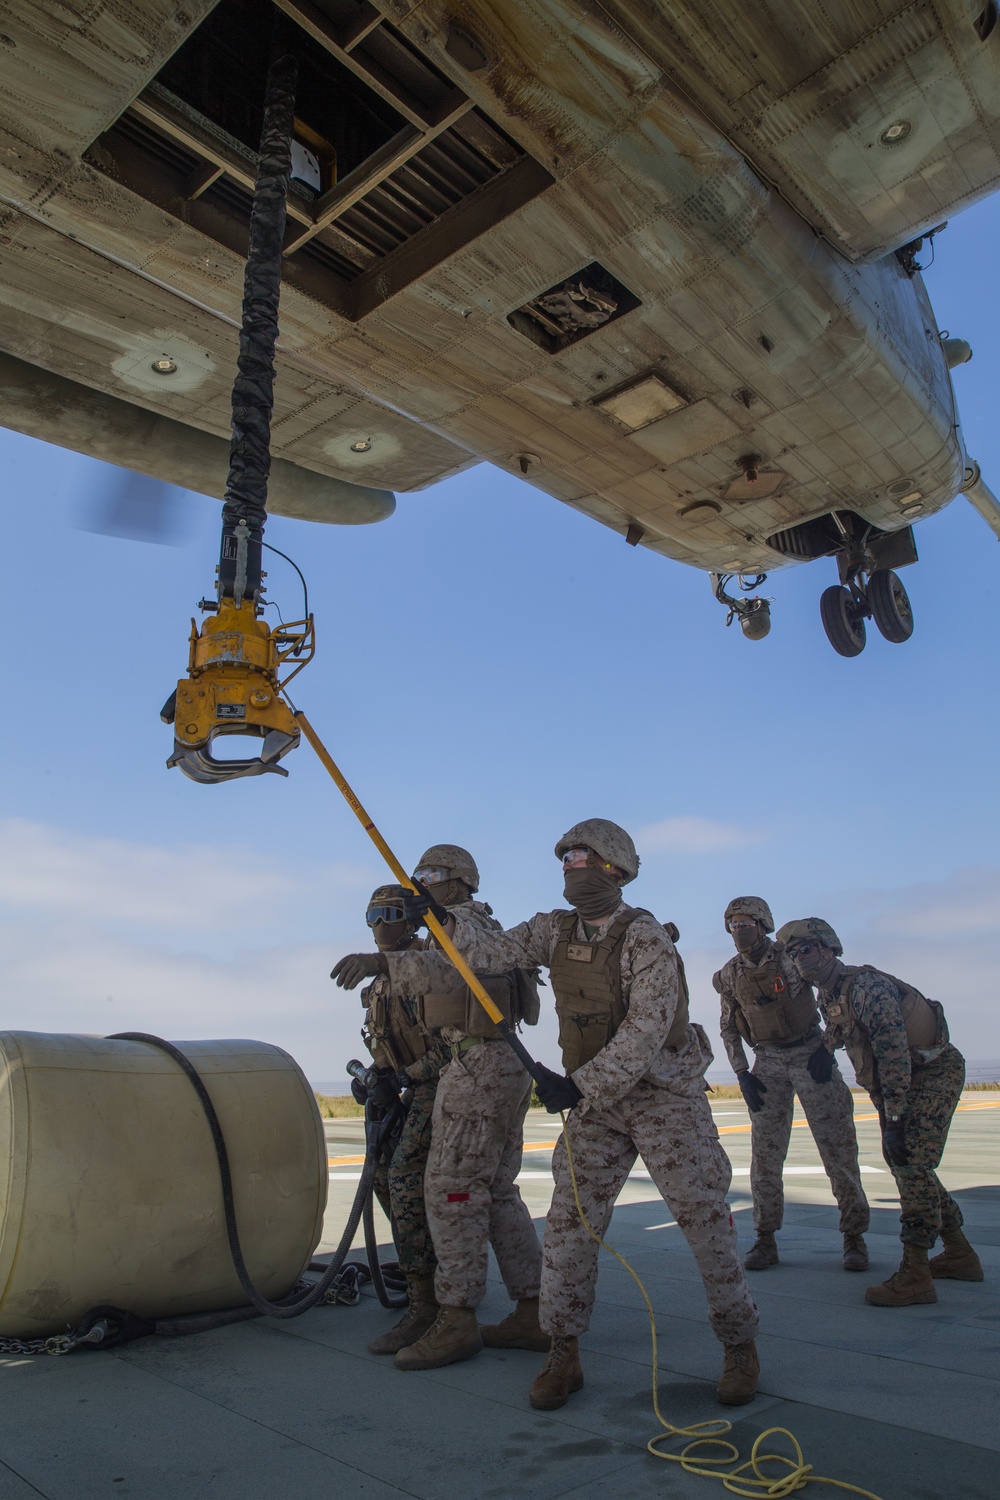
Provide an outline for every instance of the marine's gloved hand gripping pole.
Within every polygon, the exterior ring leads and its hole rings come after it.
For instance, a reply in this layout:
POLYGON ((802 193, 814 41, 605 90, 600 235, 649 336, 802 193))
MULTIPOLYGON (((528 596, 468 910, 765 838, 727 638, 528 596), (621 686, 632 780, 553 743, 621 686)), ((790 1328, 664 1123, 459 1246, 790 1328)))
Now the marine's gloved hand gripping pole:
MULTIPOLYGON (((546 1072, 532 1057, 458 950, 437 918, 429 911, 425 918, 428 928, 452 964, 457 970, 493 1023, 497 1025, 503 1037, 536 1082, 542 1082, 546 1072)), ((400 884, 417 893, 417 888, 400 863, 302 711, 294 710, 295 721, 400 884)))

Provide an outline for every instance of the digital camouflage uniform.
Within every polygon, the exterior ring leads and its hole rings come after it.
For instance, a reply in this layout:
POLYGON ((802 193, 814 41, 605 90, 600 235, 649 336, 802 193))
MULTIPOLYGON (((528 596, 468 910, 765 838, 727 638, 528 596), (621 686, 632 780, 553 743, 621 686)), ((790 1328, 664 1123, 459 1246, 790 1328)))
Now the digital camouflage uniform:
MULTIPOLYGON (((758 1316, 736 1251, 736 1235, 726 1198, 732 1175, 707 1101, 703 1077, 713 1055, 703 1028, 689 1024, 678 1047, 665 1045, 678 1007, 677 963, 673 945, 660 923, 644 912, 627 927, 620 955, 622 993, 628 1013, 607 1045, 570 1075, 584 1096, 569 1115, 568 1131, 580 1200, 593 1231, 603 1236, 629 1171, 640 1156, 688 1242, 704 1281, 713 1329, 725 1345, 747 1344, 757 1336, 758 1316)), ((598 1250, 583 1226, 574 1201, 565 1139, 561 1137, 553 1157, 554 1193, 545 1226, 540 1325, 555 1338, 579 1336, 588 1329, 596 1290, 598 1250)), ((567 912, 543 913, 507 931, 501 962, 525 967, 550 966, 567 912)), ((628 907, 621 906, 598 923, 575 922, 576 941, 597 944, 628 907)), ((460 923, 455 940, 462 947, 468 938, 460 923)))
POLYGON ((841 963, 831 989, 819 991, 819 1001, 827 1027, 825 1042, 830 1049, 844 1044, 861 1084, 868 1089, 884 1124, 884 1116, 901 1115, 909 1164, 899 1167, 888 1162, 900 1193, 902 1243, 929 1249, 943 1231, 962 1227, 962 1211, 935 1174, 965 1079, 964 1056, 949 1042, 912 1055, 901 1010, 901 994, 891 977, 871 968, 850 975, 841 963))
MULTIPOLYGON (((815 1023, 796 1041, 753 1044, 755 1058, 752 1074, 766 1086, 761 1109, 751 1112, 751 1184, 754 1223, 758 1233, 775 1233, 783 1226, 783 1168, 789 1145, 796 1094, 800 1100, 840 1211, 840 1231, 846 1236, 863 1235, 870 1225, 870 1210, 861 1182, 852 1095, 836 1064, 829 1082, 818 1083, 809 1074, 806 1063, 821 1041, 818 1012, 813 1008, 815 1023)), ((736 987, 739 973, 760 968, 776 958, 788 996, 807 997, 812 993, 790 960, 771 939, 765 937, 763 952, 753 961, 747 953, 736 953, 712 979, 721 1001, 721 1036, 735 1074, 749 1069, 743 1039, 737 1022, 741 1009, 736 987)))
MULTIPOLYGON (((414 1082, 401 1133, 390 1161, 380 1160, 374 1182, 375 1194, 392 1226, 400 1269, 408 1275, 431 1278, 435 1274, 436 1260, 425 1206, 424 1177, 431 1139, 432 1115, 439 1074, 449 1055, 445 1046, 432 1041, 425 1056, 407 1069, 414 1082)), ((362 1002, 368 1006, 369 1019, 377 1001, 402 1005, 410 1024, 418 1020, 416 1001, 411 996, 396 997, 391 995, 388 977, 379 975, 362 993, 362 1002)), ((363 1033, 375 1060, 384 1066, 389 1060, 380 1054, 379 1044, 370 1040, 370 1033, 367 1025, 363 1033)))
MULTIPOLYGON (((486 1294, 488 1246, 492 1244, 505 1286, 514 1301, 538 1297, 542 1256, 531 1217, 515 1182, 522 1162, 524 1120, 530 1101, 532 1079, 504 1041, 466 1038, 462 1032, 449 1030, 442 1037, 454 1054, 439 1075, 431 1122, 431 1143, 423 1182, 427 1216, 437 1257, 435 1292, 441 1306, 474 1309, 486 1294)), ((496 936, 503 932, 486 904, 470 900, 448 908, 463 938, 456 940, 468 964, 479 972, 498 971, 496 936)), ((437 951, 415 952, 387 953, 393 993, 426 993, 428 989, 461 981, 447 959, 437 951)))

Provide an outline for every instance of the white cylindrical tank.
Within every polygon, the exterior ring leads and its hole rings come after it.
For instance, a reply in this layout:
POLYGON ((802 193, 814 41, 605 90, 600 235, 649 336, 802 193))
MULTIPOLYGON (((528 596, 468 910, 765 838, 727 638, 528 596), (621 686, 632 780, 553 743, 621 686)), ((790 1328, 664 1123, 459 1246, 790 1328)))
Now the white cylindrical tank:
MULTIPOLYGON (((225 1228, 219 1171, 208 1122, 190 1081, 168 1055, 148 1044, 72 1035, 2 1032, 0 1047, 0 1335, 42 1337, 73 1327, 88 1309, 104 1302, 149 1318, 247 1305, 233 1268, 225 1228)), ((249 1275, 263 1295, 274 1300, 290 1292, 320 1239, 328 1187, 327 1149, 314 1093, 295 1061, 278 1047, 249 1040, 175 1042, 201 1075, 219 1117, 230 1157, 238 1228, 249 1275)))

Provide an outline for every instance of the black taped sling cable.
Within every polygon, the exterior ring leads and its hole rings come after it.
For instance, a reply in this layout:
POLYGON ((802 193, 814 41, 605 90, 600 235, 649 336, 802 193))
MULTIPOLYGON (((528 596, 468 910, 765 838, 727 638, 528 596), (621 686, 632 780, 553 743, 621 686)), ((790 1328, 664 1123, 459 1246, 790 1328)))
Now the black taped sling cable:
POLYGON ((270 464, 270 424, 273 407, 274 357, 278 331, 278 315, 298 65, 295 53, 283 44, 284 29, 277 17, 269 69, 245 275, 237 373, 232 392, 232 428, 229 472, 223 509, 218 588, 218 599, 232 598, 238 607, 245 599, 256 599, 261 583, 262 545, 270 464))
MULTIPOLYGON (((380 1154, 378 1150, 367 1151, 359 1185, 347 1222, 336 1250, 322 1278, 299 1297, 288 1297, 276 1302, 270 1301, 255 1287, 247 1269, 238 1233, 229 1156, 218 1115, 203 1080, 188 1057, 169 1041, 145 1033, 120 1033, 107 1039, 142 1043, 159 1049, 172 1058, 187 1076, 201 1103, 210 1129, 220 1172, 226 1230, 233 1264, 242 1289, 254 1309, 260 1314, 283 1319, 296 1317, 318 1304, 339 1275, 351 1247, 367 1201, 370 1197, 380 1154)), ((184 1320, 203 1328, 216 1325, 207 1320, 234 1321, 234 1316, 219 1312, 184 1320)), ((157 1323, 157 1332, 171 1331, 157 1323)), ((391 1128, 391 1114, 384 1123, 391 1128)), ((231 1310, 237 1312, 249 1316, 247 1310, 231 1310)), ((193 1326, 179 1331, 196 1331, 193 1326)))

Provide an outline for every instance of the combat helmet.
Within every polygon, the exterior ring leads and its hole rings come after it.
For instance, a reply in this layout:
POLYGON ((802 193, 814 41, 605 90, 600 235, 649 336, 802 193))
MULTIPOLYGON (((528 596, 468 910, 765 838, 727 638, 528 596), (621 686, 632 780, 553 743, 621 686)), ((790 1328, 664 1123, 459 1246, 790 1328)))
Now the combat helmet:
POLYGON ((572 826, 555 846, 556 857, 561 859, 566 851, 576 846, 585 846, 591 849, 603 859, 624 872, 626 884, 637 878, 640 862, 633 841, 627 832, 615 823, 601 819, 589 819, 572 826))
POLYGON ((478 868, 471 854, 460 846, 448 844, 438 844, 427 849, 414 867, 415 870, 437 866, 447 869, 452 879, 459 879, 465 882, 473 894, 478 891, 480 879, 478 868))
POLYGON ((831 949, 839 956, 844 952, 835 930, 826 921, 817 917, 811 917, 786 923, 779 930, 776 935, 776 941, 784 946, 795 940, 809 940, 816 941, 831 949))
POLYGON ((385 884, 375 889, 369 899, 368 907, 393 905, 400 906, 404 897, 411 894, 409 889, 398 884, 385 884))
POLYGON ((760 923, 766 933, 772 933, 774 929, 774 922, 769 906, 763 898, 755 896, 737 896, 730 901, 724 913, 725 931, 730 932, 730 920, 738 915, 747 917, 760 923))

